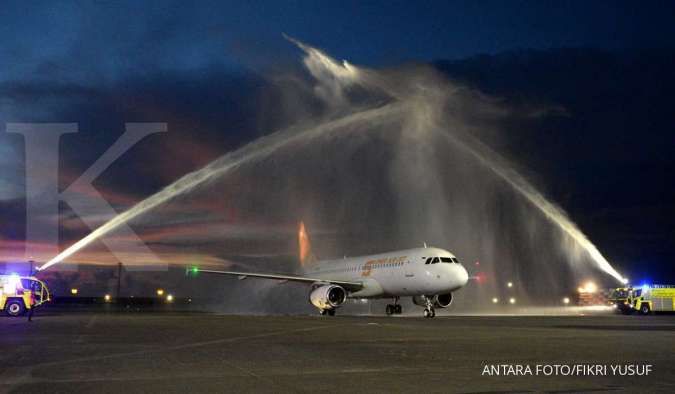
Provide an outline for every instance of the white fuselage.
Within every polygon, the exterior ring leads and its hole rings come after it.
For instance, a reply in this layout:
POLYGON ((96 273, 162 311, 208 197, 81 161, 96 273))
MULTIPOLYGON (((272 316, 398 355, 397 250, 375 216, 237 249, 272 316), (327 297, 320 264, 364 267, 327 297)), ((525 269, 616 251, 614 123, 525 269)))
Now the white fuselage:
POLYGON ((450 293, 464 286, 468 280, 468 273, 452 253, 442 249, 429 247, 404 250, 381 254, 333 260, 319 261, 310 265, 305 268, 306 275, 326 280, 358 282, 363 283, 363 289, 349 294, 350 298, 371 298, 445 294, 450 293))

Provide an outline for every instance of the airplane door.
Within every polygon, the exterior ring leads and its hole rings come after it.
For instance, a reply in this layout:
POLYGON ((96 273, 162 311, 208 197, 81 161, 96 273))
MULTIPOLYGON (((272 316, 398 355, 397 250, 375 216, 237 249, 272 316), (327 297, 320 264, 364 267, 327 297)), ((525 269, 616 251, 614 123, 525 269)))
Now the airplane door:
POLYGON ((401 287, 404 292, 411 294, 415 294, 416 289, 415 282, 415 278, 414 261, 408 259, 403 265, 402 269, 403 275, 401 279, 401 287))
POLYGON ((414 262, 409 260, 404 263, 404 274, 405 278, 414 278, 415 274, 413 267, 414 263, 414 262))

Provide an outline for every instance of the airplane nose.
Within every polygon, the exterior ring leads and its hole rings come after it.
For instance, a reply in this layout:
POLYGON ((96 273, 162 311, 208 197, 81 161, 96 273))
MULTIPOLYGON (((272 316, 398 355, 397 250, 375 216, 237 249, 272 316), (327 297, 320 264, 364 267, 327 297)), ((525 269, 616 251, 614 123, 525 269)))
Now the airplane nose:
POLYGON ((467 271, 462 265, 458 264, 448 264, 444 266, 448 273, 450 279, 449 284, 452 288, 453 291, 458 289, 466 285, 469 279, 469 276, 467 271))
POLYGON ((460 265, 460 276, 461 286, 467 285, 469 277, 468 272, 464 266, 460 265))

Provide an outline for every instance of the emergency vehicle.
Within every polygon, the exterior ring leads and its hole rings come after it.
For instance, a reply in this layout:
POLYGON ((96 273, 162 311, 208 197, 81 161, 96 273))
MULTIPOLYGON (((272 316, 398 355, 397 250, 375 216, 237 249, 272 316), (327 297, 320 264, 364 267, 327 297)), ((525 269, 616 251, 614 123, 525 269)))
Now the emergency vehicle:
POLYGON ((675 311, 675 285, 644 285, 644 286, 633 288, 634 287, 618 288, 614 289, 611 294, 609 299, 609 303, 615 306, 617 310, 625 314, 629 314, 634 311, 638 311, 642 314, 646 315, 652 312, 671 312, 675 311))
POLYGON ((7 314, 14 317, 19 316, 28 310, 39 306, 50 300, 50 293, 45 283, 34 277, 24 277, 17 275, 0 275, 0 312, 3 311, 7 314))

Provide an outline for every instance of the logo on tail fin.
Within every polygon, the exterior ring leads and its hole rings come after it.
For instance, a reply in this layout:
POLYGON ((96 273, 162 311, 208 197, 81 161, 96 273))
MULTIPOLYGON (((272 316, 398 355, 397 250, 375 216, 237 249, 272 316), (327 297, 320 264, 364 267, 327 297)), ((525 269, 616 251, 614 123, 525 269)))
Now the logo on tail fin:
POLYGON ((298 235, 299 253, 299 258, 301 266, 303 266, 307 263, 310 263, 316 260, 316 259, 312 252, 310 240, 305 228, 304 222, 301 221, 299 225, 298 235))

